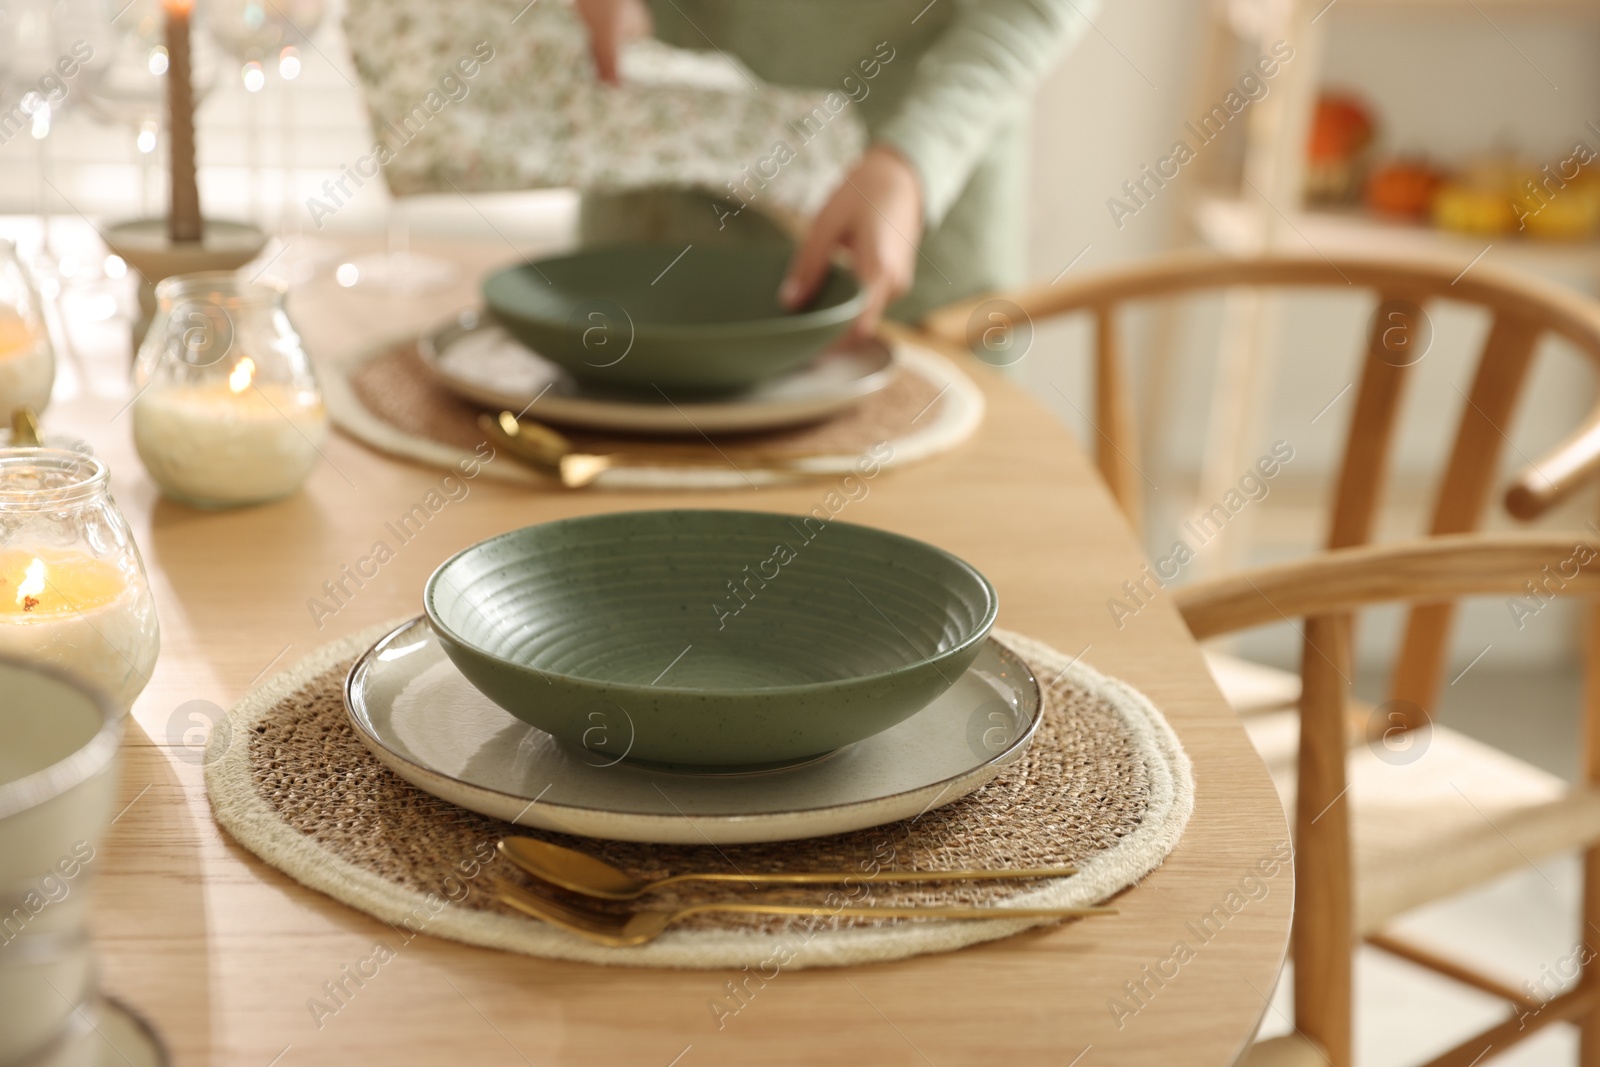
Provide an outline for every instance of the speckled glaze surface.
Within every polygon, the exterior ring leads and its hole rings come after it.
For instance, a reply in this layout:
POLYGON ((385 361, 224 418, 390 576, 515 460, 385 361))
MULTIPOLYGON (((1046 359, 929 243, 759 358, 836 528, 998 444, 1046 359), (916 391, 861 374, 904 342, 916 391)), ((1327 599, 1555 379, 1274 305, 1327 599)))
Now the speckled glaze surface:
POLYGON ((992 637, 982 643, 974 663, 943 693, 905 721, 822 759, 760 773, 690 773, 608 757, 558 739, 513 717, 486 698, 454 667, 425 617, 407 622, 378 641, 352 668, 345 684, 345 707, 358 737, 386 766, 420 789, 471 810, 528 826, 609 839, 682 844, 732 844, 799 839, 856 830, 912 817, 955 801, 983 786, 1028 751, 1043 711, 1038 683, 1026 663, 992 637))
POLYGON ((790 314, 779 305, 776 294, 793 250, 782 244, 681 245, 646 242, 598 247, 500 270, 483 281, 483 296, 492 314, 513 336, 582 381, 602 386, 714 395, 744 389, 801 367, 836 339, 861 310, 866 296, 851 274, 834 267, 810 307, 790 314))
POLYGON ((952 685, 975 659, 998 613, 996 591, 972 566, 929 544, 871 528, 808 516, 721 510, 618 511, 526 527, 472 546, 443 563, 426 584, 424 608, 447 654, 474 686, 513 715, 564 740, 609 756, 694 766, 765 765, 816 757, 887 729, 922 709, 952 685))

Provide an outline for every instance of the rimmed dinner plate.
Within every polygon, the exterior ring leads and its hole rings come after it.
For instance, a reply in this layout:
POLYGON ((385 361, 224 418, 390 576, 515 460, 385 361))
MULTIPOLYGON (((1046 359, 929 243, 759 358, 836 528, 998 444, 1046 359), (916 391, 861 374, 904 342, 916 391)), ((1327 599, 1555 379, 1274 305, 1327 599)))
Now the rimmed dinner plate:
POLYGON ((465 311, 451 324, 420 340, 418 354, 447 388, 481 406, 518 412, 556 424, 611 431, 664 434, 734 433, 771 429, 814 421, 845 409, 886 387, 892 378, 893 357, 887 346, 875 340, 851 348, 830 350, 805 367, 744 392, 713 399, 686 399, 680 396, 609 390, 581 383, 552 362, 544 359, 475 311, 465 311))
MULTIPOLYGON (((1038 683, 1025 663, 991 637, 970 669, 933 703, 890 729, 815 760, 777 769, 715 773, 640 764, 565 743, 511 716, 473 688, 450 661, 425 618, 417 618, 384 636, 352 666, 345 687, 345 707, 359 737, 383 764, 419 789, 466 808, 523 825, 592 837, 669 844, 732 844, 788 840, 845 832, 916 816, 976 791, 1027 750, 1043 712, 1038 683)), ((606 721, 597 728, 624 730, 627 724, 606 721)))

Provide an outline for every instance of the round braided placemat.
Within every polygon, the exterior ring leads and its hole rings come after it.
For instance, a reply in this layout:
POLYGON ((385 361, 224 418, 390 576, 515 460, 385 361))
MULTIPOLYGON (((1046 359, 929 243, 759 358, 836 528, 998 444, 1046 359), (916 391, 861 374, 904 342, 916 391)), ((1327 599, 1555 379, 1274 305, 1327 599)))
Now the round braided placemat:
MULTIPOLYGON (((732 467, 718 447, 751 447, 804 454, 807 474, 850 474, 874 447, 887 442, 890 452, 877 466, 888 467, 915 462, 956 447, 980 425, 985 407, 982 391, 950 359, 917 345, 895 341, 896 373, 889 385, 853 407, 814 424, 759 433, 672 439, 673 448, 704 447, 705 466, 615 469, 603 473, 596 484, 612 488, 740 488, 793 480, 794 474, 732 467)), ((394 341, 321 367, 327 412, 339 428, 382 452, 453 470, 485 440, 475 424, 481 410, 441 384, 418 354, 416 338, 394 341)), ((650 440, 563 428, 562 433, 584 451, 649 451, 650 440)), ((552 484, 511 460, 482 465, 481 472, 492 478, 527 483, 552 484)))
POLYGON ((960 922, 849 919, 834 913, 846 903, 1074 906, 1098 902, 1135 882, 1161 863, 1179 839, 1193 807, 1191 766, 1170 726, 1144 695, 1044 645, 998 630, 995 636, 1019 653, 1041 681, 1045 707, 1036 739, 1025 755, 972 795, 906 821, 825 838, 746 846, 664 846, 577 838, 499 822, 423 793, 384 768, 357 739, 343 711, 342 682, 354 658, 395 625, 386 624, 323 648, 248 694, 213 735, 206 754, 208 792, 215 817, 242 845, 300 882, 406 930, 541 956, 637 966, 704 967, 842 965, 950 950, 1041 925, 1037 919, 960 922), (882 883, 772 890, 686 885, 656 895, 647 903, 671 905, 731 899, 814 903, 816 914, 799 919, 707 914, 684 920, 651 944, 625 949, 603 947, 523 916, 493 899, 492 878, 526 879, 493 854, 494 842, 510 833, 534 836, 593 853, 643 878, 685 871, 871 870, 1077 865, 1076 877, 1028 882, 907 886, 882 883))

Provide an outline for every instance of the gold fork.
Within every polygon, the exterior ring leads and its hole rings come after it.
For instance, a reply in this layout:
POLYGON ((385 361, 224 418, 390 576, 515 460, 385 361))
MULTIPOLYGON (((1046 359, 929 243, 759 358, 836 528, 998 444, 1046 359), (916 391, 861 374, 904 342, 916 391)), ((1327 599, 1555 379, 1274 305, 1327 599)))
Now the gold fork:
POLYGON ((1115 908, 1100 907, 1021 908, 956 906, 890 907, 847 905, 836 909, 823 906, 733 902, 700 904, 668 909, 648 909, 622 913, 614 913, 541 895, 494 877, 493 886, 496 898, 523 913, 598 943, 612 947, 638 946, 658 938, 670 924, 692 915, 713 912, 749 914, 840 916, 854 918, 911 918, 965 920, 995 920, 1029 918, 1073 918, 1117 913, 1115 908))
POLYGON ((653 880, 635 879, 626 872, 592 855, 528 837, 510 836, 496 843, 498 853, 535 878, 575 893, 603 899, 633 900, 666 886, 687 882, 706 882, 757 885, 842 885, 866 882, 908 883, 1043 879, 1067 877, 1077 873, 1076 867, 1055 867, 1015 869, 900 870, 883 868, 873 872, 823 871, 759 873, 684 873, 653 880))
POLYGON ((834 452, 719 448, 717 456, 709 456, 703 449, 679 445, 652 446, 648 451, 597 454, 581 452, 563 434, 532 420, 519 418, 507 410, 498 415, 480 414, 476 422, 482 432, 495 444, 538 472, 560 481, 566 488, 582 488, 593 483, 605 471, 618 468, 657 467, 714 467, 720 458, 738 467, 744 465, 791 474, 816 476, 822 473, 804 467, 805 460, 838 454, 834 452))

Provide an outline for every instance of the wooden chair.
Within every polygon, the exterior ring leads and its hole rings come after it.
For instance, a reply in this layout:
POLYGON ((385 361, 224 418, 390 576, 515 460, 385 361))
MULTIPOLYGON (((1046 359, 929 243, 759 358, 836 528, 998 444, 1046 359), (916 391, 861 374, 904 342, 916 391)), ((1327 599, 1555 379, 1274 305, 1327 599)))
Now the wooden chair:
MULTIPOLYGON (((1586 695, 1584 782, 1572 790, 1549 774, 1431 722, 1441 683, 1455 598, 1489 592, 1525 595, 1524 585, 1593 540, 1582 534, 1494 537, 1474 533, 1487 510, 1510 417, 1539 339, 1548 332, 1565 338, 1600 366, 1600 305, 1567 290, 1476 266, 1465 275, 1454 265, 1274 257, 1240 260, 1182 253, 1127 270, 1004 297, 1035 322, 1058 314, 1089 313, 1095 321, 1097 466, 1135 526, 1142 505, 1136 430, 1118 340, 1118 312, 1128 302, 1234 287, 1362 287, 1383 302, 1449 300, 1485 307, 1493 318, 1433 506, 1428 539, 1370 548, 1402 394, 1412 361, 1396 351, 1392 320, 1373 322, 1334 498, 1326 552, 1309 560, 1186 587, 1173 594, 1196 636, 1202 639, 1271 622, 1305 617, 1300 686, 1286 688, 1257 666, 1254 712, 1284 705, 1297 710, 1245 720, 1292 812, 1296 841, 1295 1000, 1298 1032, 1293 1039, 1257 1045, 1249 1064, 1351 1064, 1352 962, 1361 940, 1505 999, 1518 1015, 1437 1058, 1428 1067, 1468 1067, 1555 1020, 1580 1023, 1583 1067, 1600 1067, 1600 961, 1585 965, 1578 989, 1541 1004, 1527 993, 1383 931, 1398 914, 1555 852, 1585 849, 1584 919, 1600 931, 1600 690, 1592 677, 1586 695), (1427 750, 1414 762, 1386 759, 1383 745, 1363 745, 1367 715, 1352 732, 1348 694, 1353 609, 1386 600, 1410 604, 1404 642, 1390 686, 1395 708, 1418 709, 1382 725, 1408 732, 1428 727, 1427 750)), ((1600 471, 1599 410, 1555 452, 1515 478, 1503 500, 1517 518, 1538 517, 1600 471)), ((976 301, 938 311, 923 326, 936 340, 964 346, 976 301)), ((1600 591, 1600 558, 1560 592, 1600 591)), ((1600 664, 1600 615, 1590 611, 1585 665, 1600 664)), ((1225 661, 1215 669, 1227 695, 1231 678, 1225 661)), ((1248 705, 1233 684, 1234 706, 1248 705)))
MULTIPOLYGON (((969 348, 984 335, 971 326, 973 312, 996 298, 1010 304, 1010 314, 1035 322, 1071 314, 1092 315, 1094 326, 1094 453, 1101 476, 1136 530, 1142 525, 1143 479, 1139 472, 1139 434, 1120 343, 1119 314, 1126 305, 1206 291, 1252 289, 1361 289, 1374 292, 1377 306, 1397 300, 1420 308, 1437 299, 1485 308, 1493 321, 1433 508, 1429 534, 1457 533, 1479 528, 1505 441, 1502 431, 1514 408, 1538 341, 1546 332, 1563 337, 1600 367, 1600 305, 1570 290, 1478 264, 1465 273, 1455 264, 1274 255, 1239 260, 1208 253, 1179 253, 1074 281, 958 303, 933 312, 921 325, 924 335, 947 347, 969 348)), ((1335 497, 1328 549, 1367 543, 1372 537, 1403 389, 1410 375, 1403 346, 1416 336, 1416 324, 1374 317, 1335 497)), ((1535 519, 1600 474, 1600 411, 1598 407, 1584 426, 1552 453, 1523 471, 1504 494, 1505 507, 1517 519, 1535 519)), ((1422 605, 1411 611, 1390 696, 1425 709, 1435 706, 1453 614, 1451 605, 1422 605)), ((1219 686, 1237 711, 1247 714, 1292 707, 1299 691, 1293 676, 1211 652, 1207 656, 1219 686)))
MULTIPOLYGON (((1589 1067, 1600 1061, 1600 967, 1584 966, 1577 988, 1543 999, 1381 933, 1394 911, 1464 888, 1551 852, 1586 847, 1584 917, 1591 924, 1600 918, 1600 790, 1600 696, 1592 674, 1586 699, 1584 783, 1571 790, 1526 774, 1509 758, 1434 727, 1428 748, 1416 762, 1391 763, 1369 750, 1346 760, 1345 710, 1351 661, 1349 611, 1381 602, 1435 603, 1469 595, 1520 595, 1529 576, 1584 545, 1595 565, 1580 569, 1559 593, 1593 596, 1600 591, 1600 538, 1545 533, 1534 535, 1448 535, 1408 542, 1334 550, 1302 561, 1205 581, 1176 591, 1177 603, 1198 639, 1292 619, 1305 619, 1296 797, 1294 808, 1296 908, 1293 932, 1295 1035, 1257 1045, 1245 1062, 1252 1067, 1351 1063, 1353 949, 1361 938, 1505 1000, 1514 1008, 1512 1017, 1429 1061, 1428 1067, 1472 1067, 1556 1021, 1578 1021, 1582 1027, 1580 1063, 1589 1067), (1465 819, 1436 812, 1432 803, 1453 790, 1465 819), (1383 833, 1383 824, 1408 823, 1407 841, 1383 833)), ((1599 628, 1592 628, 1586 655, 1600 658, 1599 628)))

